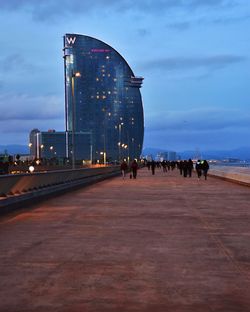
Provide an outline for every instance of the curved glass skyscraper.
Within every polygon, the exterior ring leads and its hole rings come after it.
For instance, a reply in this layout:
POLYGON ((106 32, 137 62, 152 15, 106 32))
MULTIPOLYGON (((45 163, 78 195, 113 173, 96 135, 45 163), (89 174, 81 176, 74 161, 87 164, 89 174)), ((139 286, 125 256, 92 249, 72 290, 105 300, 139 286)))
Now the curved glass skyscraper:
MULTIPOLYGON (((142 149, 144 130, 143 108, 140 90, 143 78, 135 76, 132 70, 126 61, 117 51, 107 44, 97 39, 85 35, 67 34, 64 37, 65 83, 66 125, 66 131, 72 134, 73 142, 75 134, 91 132, 91 142, 92 160, 114 161, 118 161, 124 158, 130 160, 134 158, 139 158, 142 149)), ((68 142, 69 158, 72 151, 72 146, 76 143, 72 142, 68 142)))

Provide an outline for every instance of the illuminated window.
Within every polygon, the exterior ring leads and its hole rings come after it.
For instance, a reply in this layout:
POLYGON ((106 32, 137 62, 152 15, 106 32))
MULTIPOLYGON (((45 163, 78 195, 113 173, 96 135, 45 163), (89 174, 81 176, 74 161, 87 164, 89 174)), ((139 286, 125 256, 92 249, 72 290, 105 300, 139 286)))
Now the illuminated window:
POLYGON ((71 64, 73 64, 74 60, 74 57, 71 53, 70 55, 66 57, 66 65, 71 64))
POLYGON ((96 81, 99 81, 99 78, 97 76, 96 81))
POLYGON ((99 95, 97 95, 96 98, 99 99, 99 95))

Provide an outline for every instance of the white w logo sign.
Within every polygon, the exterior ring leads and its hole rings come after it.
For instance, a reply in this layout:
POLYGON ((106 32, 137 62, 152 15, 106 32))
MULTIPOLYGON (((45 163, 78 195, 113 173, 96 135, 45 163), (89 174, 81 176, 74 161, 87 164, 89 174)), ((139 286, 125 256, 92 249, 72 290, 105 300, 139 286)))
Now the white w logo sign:
POLYGON ((70 44, 74 44, 75 43, 76 37, 72 37, 74 38, 70 37, 68 38, 67 36, 66 38, 67 42, 70 46, 70 44))

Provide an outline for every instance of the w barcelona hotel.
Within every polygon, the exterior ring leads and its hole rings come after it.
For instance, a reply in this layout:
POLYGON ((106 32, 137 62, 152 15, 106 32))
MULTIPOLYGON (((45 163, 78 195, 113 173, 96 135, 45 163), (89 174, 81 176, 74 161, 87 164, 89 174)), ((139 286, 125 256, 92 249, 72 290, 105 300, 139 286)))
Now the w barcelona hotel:
MULTIPOLYGON (((66 132, 64 132, 65 140, 65 155, 60 155, 76 161, 83 160, 110 162, 116 162, 125 159, 128 161, 139 158, 141 154, 144 134, 144 124, 142 100, 140 90, 144 78, 135 76, 132 70, 126 61, 117 51, 107 44, 102 41, 88 36, 75 34, 66 34, 64 37, 64 47, 65 97, 66 132)), ((45 132, 40 132, 36 134, 40 137, 39 142, 44 148, 40 152, 42 157, 46 157, 46 150, 45 145, 49 146, 52 142, 44 142, 52 139, 57 132, 49 134, 45 132)))

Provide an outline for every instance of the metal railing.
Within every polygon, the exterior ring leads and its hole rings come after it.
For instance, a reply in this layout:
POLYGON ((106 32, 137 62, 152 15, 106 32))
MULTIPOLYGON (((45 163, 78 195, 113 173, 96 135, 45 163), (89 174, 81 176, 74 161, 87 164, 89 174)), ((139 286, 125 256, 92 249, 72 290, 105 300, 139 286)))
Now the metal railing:
POLYGON ((14 195, 30 192, 34 192, 41 189, 51 187, 58 185, 70 185, 75 182, 79 181, 79 184, 89 178, 100 177, 108 176, 119 172, 120 168, 119 166, 109 166, 111 167, 89 168, 70 170, 60 170, 36 173, 31 173, 11 175, 4 175, 0 176, 0 197, 4 197, 14 195))

